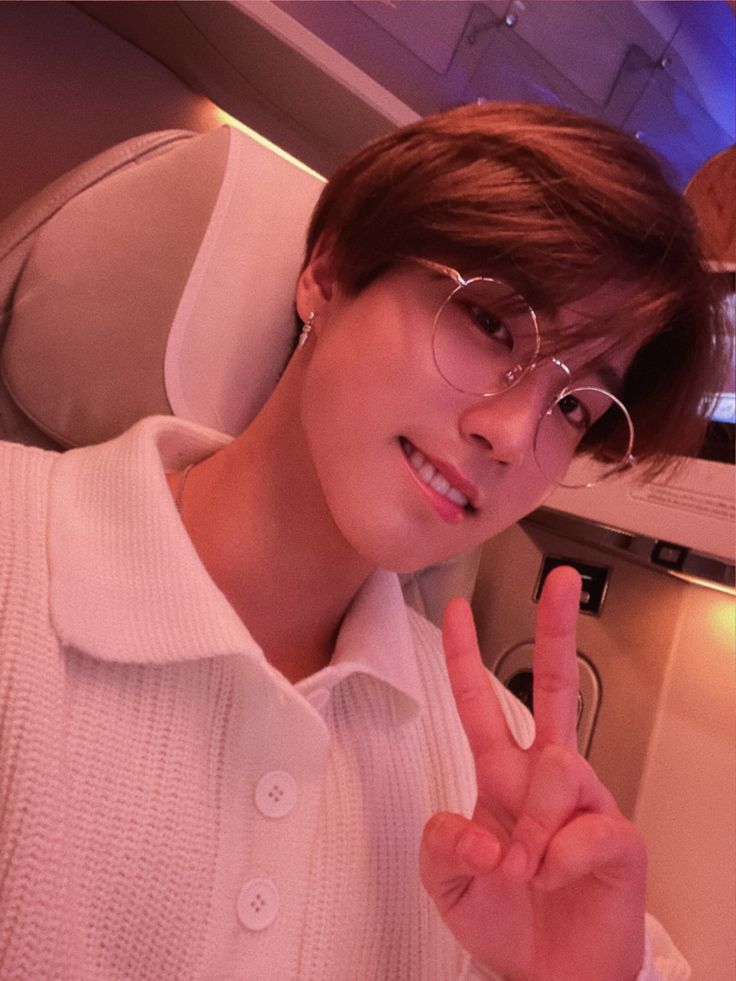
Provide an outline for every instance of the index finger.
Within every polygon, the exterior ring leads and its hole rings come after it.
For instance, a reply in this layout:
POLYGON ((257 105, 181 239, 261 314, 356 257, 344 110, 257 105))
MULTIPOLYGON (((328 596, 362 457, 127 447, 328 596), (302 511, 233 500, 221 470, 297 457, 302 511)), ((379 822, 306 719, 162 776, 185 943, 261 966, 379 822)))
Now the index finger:
POLYGON ((576 644, 576 627, 580 601, 581 579, 577 571, 569 566, 561 566, 554 569, 546 578, 537 609, 533 674, 534 684, 533 700, 537 744, 542 746, 554 743, 577 749, 577 719, 579 692, 579 675, 576 644))
POLYGON ((477 761, 481 755, 492 748, 516 746, 480 655, 472 612, 466 600, 457 597, 450 600, 445 610, 443 622, 443 644, 450 683, 457 709, 474 757, 477 761))

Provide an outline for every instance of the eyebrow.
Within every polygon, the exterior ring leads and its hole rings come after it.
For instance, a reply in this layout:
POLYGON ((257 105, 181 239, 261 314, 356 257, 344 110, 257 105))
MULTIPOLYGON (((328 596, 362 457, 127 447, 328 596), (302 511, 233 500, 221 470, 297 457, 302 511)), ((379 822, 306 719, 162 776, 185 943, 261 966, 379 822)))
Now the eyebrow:
POLYGON ((581 375, 591 372, 596 379, 600 380, 601 386, 611 392, 611 394, 619 395, 623 387, 624 379, 624 375, 614 368, 607 364, 596 365, 594 363, 583 366, 579 371, 574 373, 570 383, 573 385, 578 384, 581 375))
MULTIPOLYGON (((605 360, 607 352, 603 351, 598 357, 594 357, 580 365, 577 369, 573 370, 567 384, 567 388, 580 387, 585 387, 585 381, 586 376, 593 380, 588 384, 607 389, 610 393, 619 396, 623 388, 626 371, 620 371, 605 360)), ((564 357, 567 352, 563 351, 558 355, 566 364, 570 363, 564 357)))

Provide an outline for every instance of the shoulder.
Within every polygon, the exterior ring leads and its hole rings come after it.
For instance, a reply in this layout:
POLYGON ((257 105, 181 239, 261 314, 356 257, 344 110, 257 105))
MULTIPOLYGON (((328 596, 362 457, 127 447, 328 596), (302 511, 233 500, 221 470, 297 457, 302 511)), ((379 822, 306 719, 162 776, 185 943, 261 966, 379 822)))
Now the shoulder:
POLYGON ((36 460, 49 459, 53 459, 59 456, 58 452, 37 447, 0 439, 0 460, 9 462, 12 461, 22 465, 24 461, 30 462, 36 460))
MULTIPOLYGON (((48 489, 51 472, 57 453, 0 441, 0 665, 28 665, 28 648, 34 644, 43 644, 44 625, 47 621, 48 582, 47 520, 48 508, 48 489)), ((11 677, 20 673, 11 667, 11 677)))
POLYGON ((39 470, 47 469, 61 454, 55 451, 4 440, 0 440, 0 481, 15 483, 26 476, 31 476, 39 470))
POLYGON ((26 596, 37 584, 41 588, 46 579, 47 569, 46 537, 49 490, 52 469, 58 454, 51 451, 0 441, 0 575, 6 582, 7 588, 3 593, 1 613, 5 619, 12 597, 22 593, 26 596))
POLYGON ((25 538, 29 530, 38 521, 42 522, 45 514, 50 474, 59 453, 9 442, 0 441, 0 539, 7 546, 11 538, 15 541, 25 538))

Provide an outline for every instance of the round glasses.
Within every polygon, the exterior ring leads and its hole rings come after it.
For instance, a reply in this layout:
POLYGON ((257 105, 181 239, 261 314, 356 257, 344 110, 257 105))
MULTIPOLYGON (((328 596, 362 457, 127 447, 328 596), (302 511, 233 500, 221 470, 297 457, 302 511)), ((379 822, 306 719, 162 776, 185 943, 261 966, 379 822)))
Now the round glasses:
MULTIPOLYGON (((540 337, 535 313, 513 289, 498 280, 480 277, 465 280, 457 274, 456 286, 441 305, 434 320, 432 340, 433 357, 438 371, 449 385, 462 392, 486 396, 498 394, 518 383, 536 363, 540 348, 540 337)), ((456 271, 447 269, 448 274, 456 271)))
MULTIPOLYGON (((487 397, 501 394, 516 385, 538 365, 541 340, 535 312, 518 293, 505 283, 488 277, 465 278, 456 269, 418 258, 413 260, 431 271, 447 276, 455 285, 438 309, 432 328, 432 354, 438 372, 451 387, 463 393, 487 397)), ((634 435, 633 423, 626 407, 617 397, 603 389, 591 386, 571 386, 564 389, 540 417, 534 440, 534 455, 539 468, 548 480, 566 487, 588 487, 630 467, 634 461, 632 454, 634 435)), ((553 362, 570 377, 570 371, 564 363, 552 358, 553 362)))
POLYGON ((632 453, 634 438, 633 422, 624 404, 615 396, 599 387, 566 387, 548 409, 540 416, 534 439, 534 455, 539 469, 551 481, 563 487, 572 488, 590 487, 631 467, 635 461, 632 453), (586 443, 591 447, 586 452, 586 443))

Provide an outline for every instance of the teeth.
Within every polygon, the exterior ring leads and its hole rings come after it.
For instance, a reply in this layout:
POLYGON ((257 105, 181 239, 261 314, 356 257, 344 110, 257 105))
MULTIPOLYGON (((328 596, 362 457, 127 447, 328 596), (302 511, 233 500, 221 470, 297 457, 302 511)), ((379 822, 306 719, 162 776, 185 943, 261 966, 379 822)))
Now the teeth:
POLYGON ((459 506, 465 508, 469 503, 469 499, 449 482, 426 458, 420 451, 413 446, 409 446, 408 459, 417 474, 423 482, 459 506))
POLYGON ((430 484, 435 490, 444 495, 450 490, 451 486, 449 482, 442 475, 438 473, 431 479, 430 484))

